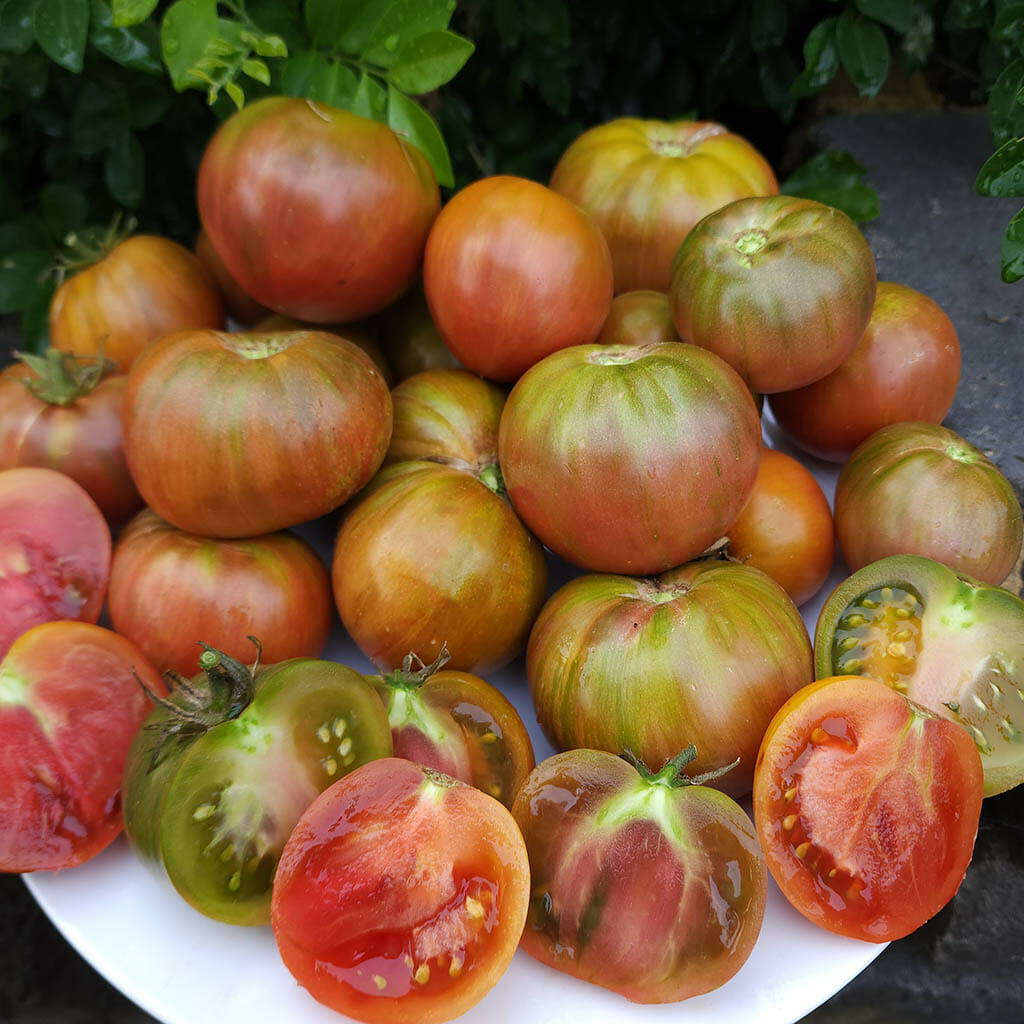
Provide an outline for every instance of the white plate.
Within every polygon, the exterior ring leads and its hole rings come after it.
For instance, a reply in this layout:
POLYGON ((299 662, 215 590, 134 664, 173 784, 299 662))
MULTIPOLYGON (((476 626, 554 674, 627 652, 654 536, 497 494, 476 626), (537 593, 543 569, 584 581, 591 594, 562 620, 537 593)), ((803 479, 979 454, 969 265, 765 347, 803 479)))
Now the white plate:
MULTIPOLYGON (((180 899, 167 882, 155 876, 136 859, 123 838, 93 861, 69 871, 25 876, 26 884, 43 910, 78 952, 116 987, 164 1024, 338 1024, 346 1019, 319 1004, 296 984, 280 960, 270 927, 238 928, 206 919, 180 899)), ((681 1003, 640 1007, 610 992, 560 974, 518 951, 507 973, 485 999, 460 1019, 465 1024, 657 1024, 791 1024, 822 1003, 866 967, 885 946, 839 937, 813 926, 788 905, 771 879, 763 928, 749 960, 734 978, 716 991, 681 1003)), ((536 725, 521 661, 489 678, 515 703, 529 729, 538 761, 554 752, 536 725)), ((324 656, 364 671, 373 668, 339 629, 324 656)), ((812 635, 820 605, 845 574, 836 567, 817 597, 801 609, 812 635)), ((831 499, 837 474, 835 467, 803 457, 831 499)), ((330 546, 331 523, 322 521, 303 531, 322 551, 330 546)), ((552 587, 558 586, 580 571, 558 562, 553 565, 552 587)), ((766 412, 768 443, 795 454, 778 436, 766 412)))

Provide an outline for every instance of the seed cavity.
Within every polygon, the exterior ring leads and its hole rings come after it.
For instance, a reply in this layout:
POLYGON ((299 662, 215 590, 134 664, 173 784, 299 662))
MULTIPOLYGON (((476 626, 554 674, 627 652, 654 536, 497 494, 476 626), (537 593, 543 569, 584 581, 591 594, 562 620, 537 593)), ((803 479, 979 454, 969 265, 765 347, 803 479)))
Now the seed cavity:
POLYGON ((196 807, 192 815, 192 819, 197 822, 205 821, 211 817, 217 809, 213 803, 205 803, 196 807))

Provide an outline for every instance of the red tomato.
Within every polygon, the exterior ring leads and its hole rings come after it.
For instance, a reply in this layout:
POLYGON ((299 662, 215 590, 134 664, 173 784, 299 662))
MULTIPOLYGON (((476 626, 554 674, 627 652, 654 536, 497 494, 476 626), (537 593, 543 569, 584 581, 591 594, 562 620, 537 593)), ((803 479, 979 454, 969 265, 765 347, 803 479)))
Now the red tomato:
POLYGON ((907 420, 940 424, 952 405, 960 376, 961 354, 956 328, 938 304, 925 295, 904 285, 880 281, 868 329, 848 357, 832 373, 805 387, 771 396, 770 405, 776 419, 800 447, 822 458, 843 462, 862 441, 882 427, 907 420))
POLYGON ((37 624, 60 619, 76 619, 95 624, 100 615, 108 582, 111 553, 111 534, 100 510, 84 490, 70 478, 52 470, 40 468, 20 468, 0 471, 0 657, 20 634, 37 624))
POLYGON ((246 326, 250 326, 267 315, 268 309, 247 295, 233 278, 214 248, 207 232, 201 229, 196 239, 194 250, 197 257, 215 282, 227 310, 233 319, 246 326))
POLYGON ((442 210, 428 240, 424 263, 424 287, 431 314, 442 338, 460 362, 470 370, 492 379, 512 381, 549 353, 570 346, 593 342, 608 314, 613 292, 612 264, 607 244, 593 221, 570 201, 537 183, 510 176, 497 176, 481 180, 460 191, 442 210))
POLYGON ((19 636, 0 664, 0 838, 0 871, 15 872, 62 869, 84 862, 103 850, 122 829, 120 794, 123 767, 131 742, 151 707, 133 672, 156 694, 165 692, 159 676, 130 641, 93 624, 63 621, 43 623, 19 636))
POLYGON ((384 758, 362 766, 321 794, 303 815, 284 848, 273 887, 272 922, 282 959, 301 985, 323 1004, 368 1024, 440 1024, 462 1014, 482 999, 506 970, 522 934, 530 892, 529 866, 523 840, 510 813, 494 799, 441 773, 400 759, 384 758))
POLYGON ((270 96, 247 106, 224 122, 207 147, 197 176, 198 206, 204 228, 229 272, 246 293, 270 308, 302 320, 324 323, 357 320, 387 306, 411 284, 421 267, 425 242, 441 202, 436 179, 424 154, 381 123, 305 99, 270 96))
POLYGON ((672 317, 668 296, 663 292, 648 290, 636 290, 617 295, 612 302, 608 315, 594 343, 599 344, 629 344, 638 345, 680 341, 672 317))
POLYGON ((955 895, 971 859, 982 803, 983 775, 979 754, 967 732, 871 678, 844 676, 824 679, 797 692, 780 710, 768 728, 758 756, 754 787, 754 817, 769 869, 790 903, 812 922, 839 934, 874 942, 894 940, 909 934, 937 913, 955 895))

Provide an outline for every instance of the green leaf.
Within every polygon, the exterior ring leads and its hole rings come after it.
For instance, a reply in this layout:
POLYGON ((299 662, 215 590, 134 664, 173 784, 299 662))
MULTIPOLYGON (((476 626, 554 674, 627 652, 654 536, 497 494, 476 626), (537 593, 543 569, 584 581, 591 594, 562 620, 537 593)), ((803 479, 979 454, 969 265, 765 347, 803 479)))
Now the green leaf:
POLYGON ((880 212, 880 204, 877 192, 867 184, 857 184, 839 188, 822 187, 817 189, 809 189, 799 194, 805 198, 811 199, 839 209, 858 224, 876 219, 880 212))
POLYGON ((1007 283, 1012 283, 1024 277, 1024 209, 1021 209, 1008 224, 1001 248, 1001 277, 1007 283))
POLYGON ((243 61, 241 68, 242 73, 243 73, 252 79, 270 87, 270 72, 268 67, 264 61, 250 58, 243 61))
POLYGON ((0 314, 7 314, 24 309, 44 284, 45 278, 54 261, 54 252, 49 249, 31 249, 14 252, 0 258, 0 314))
POLYGON ((284 40, 278 35, 268 35, 254 36, 250 33, 242 32, 242 40, 250 44, 253 51, 259 56, 281 58, 288 56, 288 47, 284 40))
POLYGON ((165 13, 161 26, 162 55, 169 71, 174 88, 179 91, 202 84, 200 79, 190 72, 191 68, 204 57, 210 44, 219 38, 219 27, 215 0, 177 0, 165 13))
POLYGON ((88 157, 94 156, 108 146, 112 140, 127 131, 129 123, 128 99, 124 91, 102 85, 95 81, 86 80, 75 98, 71 122, 71 142, 77 155, 88 157))
POLYGON ((848 7, 839 18, 836 28, 836 44, 842 65, 862 96, 873 96, 878 92, 888 76, 890 58, 888 42, 882 29, 875 22, 852 12, 848 7))
POLYGON ((241 110, 244 106, 245 102, 244 92, 241 86, 235 81, 226 81, 223 86, 226 93, 235 106, 237 110, 241 110))
POLYGON ((1024 196, 1024 138, 1013 138, 1005 143, 991 155, 979 171, 974 186, 976 193, 987 196, 1024 196))
POLYGON ((951 31, 959 31, 971 29, 983 29, 986 25, 989 0, 950 0, 943 19, 943 27, 951 31))
POLYGON ((900 33, 905 33, 911 28, 918 13, 918 4, 913 0, 855 0, 856 8, 864 15, 888 26, 900 33))
POLYGON ((753 0, 750 19, 750 41, 755 53, 781 46, 784 40, 788 24, 788 13, 784 0, 753 0))
POLYGON ((353 112, 363 117, 388 123, 388 93, 375 77, 363 71, 349 108, 353 112))
POLYGON ((1024 105, 1021 101, 1021 95, 1024 88, 1024 56, 1013 61, 1005 67, 990 92, 988 106, 989 122, 995 144, 1000 146, 1012 138, 1024 136, 1024 105))
POLYGON ((879 215, 879 201, 877 193, 864 182, 865 168, 848 152, 833 150, 818 154, 796 169, 780 186, 780 192, 785 195, 799 196, 815 200, 840 209, 858 223, 874 219, 879 215))
POLYGON ((82 191, 74 187, 61 183, 50 183, 40 191, 40 207, 44 222, 54 238, 60 239, 69 231, 79 228, 85 223, 88 211, 88 202, 82 191))
POLYGON ((127 28, 145 21, 156 8, 158 0, 111 0, 113 23, 116 27, 127 28))
POLYGON ((34 6, 34 0, 0 0, 0 52, 24 54, 31 48, 35 40, 32 15, 34 6))
POLYGON ((354 55, 361 54, 382 17, 395 0, 311 0, 306 0, 305 13, 311 40, 314 45, 333 48, 354 55))
POLYGON ((454 182, 449 154, 442 135, 435 121, 420 105, 390 84, 388 94, 388 124, 395 133, 417 147, 425 154, 433 169, 439 184, 450 187, 454 182))
POLYGON ((769 105, 783 121, 789 121, 794 113, 796 102, 791 90, 797 78, 797 67, 787 52, 781 49, 773 49, 760 54, 758 58, 758 75, 762 92, 769 105))
POLYGON ((89 19, 89 0, 37 0, 33 13, 33 26, 36 41, 51 60, 73 73, 81 72, 83 65, 83 56, 88 33, 89 19))
POLYGON ((417 95, 432 91, 454 78, 475 50, 470 40, 449 31, 427 33, 409 41, 400 50, 395 64, 390 70, 388 77, 398 88, 407 93, 417 95))
POLYGON ((572 93, 571 81, 565 68, 555 61, 543 61, 534 68, 534 75, 539 93, 547 106, 564 116, 568 114, 572 93))
POLYGON ((137 131, 151 127, 161 120, 170 108, 174 95, 165 78, 155 81, 142 81, 135 83, 131 93, 131 99, 128 109, 129 126, 137 131))
POLYGON ((335 59, 328 58, 316 51, 302 51, 292 56, 285 62, 281 80, 281 91, 286 95, 303 97, 339 108, 350 109, 359 84, 359 79, 351 68, 335 59))
POLYGON ((442 32, 446 28, 455 9, 455 0, 394 0, 377 23, 362 55, 365 60, 387 68, 396 63, 399 50, 408 42, 428 33, 442 32))
POLYGON ((904 71, 908 74, 913 74, 925 67, 934 49, 935 41, 935 22, 926 7, 919 6, 912 23, 901 39, 900 50, 903 56, 904 71))
POLYGON ((30 214, 23 214, 0 225, 0 259, 4 258, 4 254, 12 253, 23 250, 40 250, 52 245, 50 235, 42 220, 37 216, 30 214))
POLYGON ((501 47, 502 52, 507 52, 518 47, 522 36, 523 28, 523 14, 519 5, 519 0, 492 0, 491 8, 501 47))
POLYGON ((48 274, 23 308, 20 319, 21 346, 24 351, 36 353, 44 352, 50 345, 49 326, 49 306, 56 286, 54 275, 48 274))
POLYGON ((163 65, 157 55, 159 50, 159 36, 155 24, 146 24, 133 29, 116 27, 112 19, 111 10, 103 0, 92 0, 89 39, 93 46, 110 59, 128 69, 162 77, 164 72, 163 65))
POLYGON ((836 24, 839 18, 833 17, 819 22, 810 32, 803 45, 804 68, 791 87, 791 94, 796 97, 809 96, 819 91, 832 80, 839 67, 839 59, 835 41, 836 24))
POLYGON ((133 132, 127 130, 120 133, 112 142, 104 164, 104 179, 111 194, 121 205, 134 209, 138 206, 143 197, 145 182, 145 156, 141 145, 133 132))

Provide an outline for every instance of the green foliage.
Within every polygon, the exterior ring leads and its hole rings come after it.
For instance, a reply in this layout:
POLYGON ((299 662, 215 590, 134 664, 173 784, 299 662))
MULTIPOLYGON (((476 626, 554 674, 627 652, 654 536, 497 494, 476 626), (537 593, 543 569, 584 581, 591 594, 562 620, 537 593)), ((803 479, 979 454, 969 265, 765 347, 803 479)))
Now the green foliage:
POLYGON ((817 155, 802 165, 780 184, 780 190, 783 194, 806 197, 841 209, 857 222, 865 222, 876 218, 879 213, 878 194, 865 183, 866 169, 849 154, 841 151, 829 151, 817 155))

